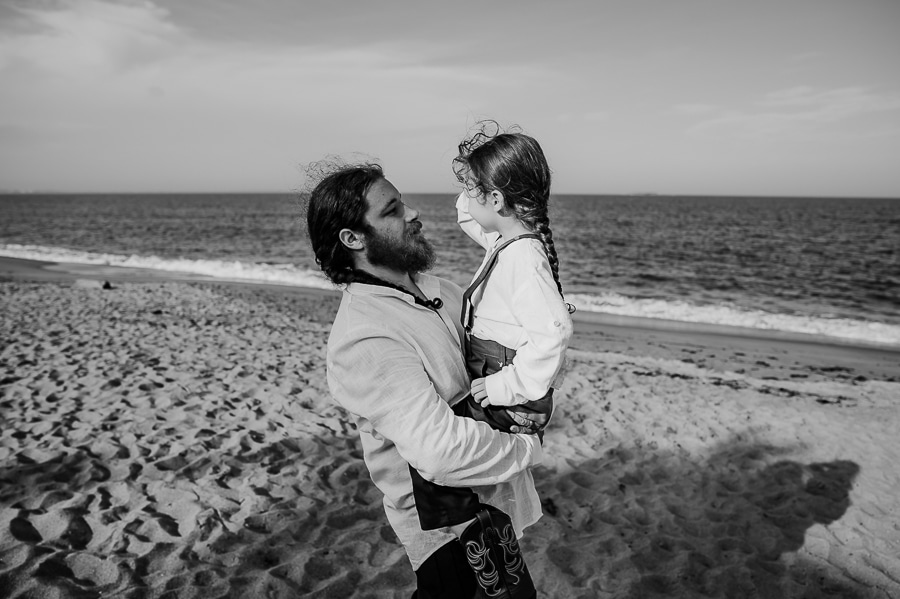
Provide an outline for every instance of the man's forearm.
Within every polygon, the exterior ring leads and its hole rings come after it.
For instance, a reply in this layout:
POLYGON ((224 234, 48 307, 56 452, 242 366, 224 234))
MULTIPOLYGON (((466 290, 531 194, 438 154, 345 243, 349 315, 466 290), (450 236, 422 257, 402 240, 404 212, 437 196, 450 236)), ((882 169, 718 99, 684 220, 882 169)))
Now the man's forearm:
POLYGON ((455 415, 448 403, 441 398, 422 366, 421 357, 410 352, 409 345, 387 338, 357 336, 332 342, 338 347, 329 369, 329 383, 336 398, 345 408, 363 419, 381 436, 393 442, 400 456, 428 480, 451 486, 489 485, 509 480, 541 461, 540 443, 532 436, 507 434, 491 429, 487 424, 455 415), (366 377, 358 375, 361 368, 368 372, 390 372, 392 376, 366 377))
POLYGON ((447 486, 475 486, 495 484, 513 479, 524 471, 540 463, 542 458, 540 441, 533 435, 514 435, 493 430, 485 423, 453 415, 454 421, 449 427, 462 430, 454 430, 449 434, 439 436, 426 453, 410 460, 411 465, 419 471, 425 479, 447 486))

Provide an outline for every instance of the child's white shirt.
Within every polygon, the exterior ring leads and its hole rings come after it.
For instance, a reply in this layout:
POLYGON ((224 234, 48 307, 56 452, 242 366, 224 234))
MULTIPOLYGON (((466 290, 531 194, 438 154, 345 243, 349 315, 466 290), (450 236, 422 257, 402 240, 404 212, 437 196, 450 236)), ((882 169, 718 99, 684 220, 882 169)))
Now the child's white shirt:
MULTIPOLYGON (((528 238, 512 243, 502 251, 488 279, 473 293, 474 319, 471 333, 476 337, 497 342, 516 351, 513 362, 485 379, 486 390, 491 404, 511 406, 542 398, 551 387, 558 388, 562 384, 565 372, 565 354, 573 332, 573 324, 564 301, 560 295, 542 244, 539 239, 528 238)), ((457 199, 458 222, 462 230, 487 251, 479 271, 483 269, 496 247, 506 240, 497 233, 487 233, 468 213, 469 197, 463 192, 457 199)))

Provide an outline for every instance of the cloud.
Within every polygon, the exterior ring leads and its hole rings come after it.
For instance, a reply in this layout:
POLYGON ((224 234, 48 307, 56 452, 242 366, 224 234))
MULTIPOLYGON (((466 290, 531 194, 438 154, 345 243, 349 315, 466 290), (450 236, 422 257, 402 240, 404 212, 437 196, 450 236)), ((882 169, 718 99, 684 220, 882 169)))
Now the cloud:
POLYGON ((363 150, 411 164, 410 169, 424 172, 425 146, 440 160, 440 143, 452 146, 466 117, 489 114, 490 101, 514 108, 524 95, 508 81, 542 81, 542 90, 529 95, 529 102, 542 93, 552 99, 556 75, 531 64, 505 64, 500 77, 496 67, 446 61, 458 44, 428 40, 395 38, 338 45, 301 39, 264 41, 205 36, 176 22, 172 14, 150 2, 65 1, 17 8, 15 23, 5 17, 0 23, 0 130, 11 134, 0 138, 0 184, 9 187, 52 187, 49 176, 62 180, 64 168, 105 183, 111 171, 132 170, 136 188, 156 185, 151 174, 155 169, 177 171, 182 181, 213 181, 216 186, 226 177, 265 180, 284 163, 305 161, 323 153, 363 150))
MULTIPOLYGON (((820 91, 804 85, 768 93, 755 103, 755 107, 749 110, 736 110, 704 105, 682 105, 675 110, 687 114, 712 114, 713 116, 694 125, 687 131, 691 134, 705 136, 736 136, 748 139, 763 139, 807 132, 812 128, 820 129, 833 124, 868 116, 876 116, 900 111, 900 92, 877 93, 861 87, 849 87, 820 91)), ((890 125, 897 125, 900 115, 889 115, 890 125)), ((870 134, 859 131, 864 135, 870 134)))
POLYGON ((191 108, 205 103, 212 112, 240 109, 245 113, 279 106, 286 110, 322 110, 326 112, 353 107, 371 113, 374 108, 406 103, 414 110, 416 97, 436 102, 456 89, 458 96, 492 83, 476 70, 428 66, 422 59, 435 49, 396 42, 371 43, 356 47, 335 47, 295 44, 250 44, 236 40, 204 40, 171 22, 169 12, 150 2, 116 3, 93 0, 70 0, 51 6, 18 8, 18 28, 0 31, 0 71, 15 88, 0 92, 0 105, 40 117, 41 107, 52 114, 51 108, 65 105, 68 112, 94 112, 96 118, 110 118, 114 114, 96 114, 97 107, 129 104, 138 111, 135 93, 191 108))
POLYGON ((776 108, 793 107, 799 110, 793 115, 808 120, 822 122, 832 122, 868 113, 900 110, 900 93, 884 94, 876 94, 859 87, 850 87, 818 92, 812 88, 803 86, 786 89, 768 94, 761 103, 763 106, 776 108))
POLYGON ((184 33, 167 20, 168 12, 149 2, 117 4, 95 0, 68 0, 53 7, 27 6, 15 7, 20 27, 0 32, 0 70, 17 65, 25 65, 55 76, 79 76, 104 75, 163 58, 176 50, 175 46, 184 38, 184 33))

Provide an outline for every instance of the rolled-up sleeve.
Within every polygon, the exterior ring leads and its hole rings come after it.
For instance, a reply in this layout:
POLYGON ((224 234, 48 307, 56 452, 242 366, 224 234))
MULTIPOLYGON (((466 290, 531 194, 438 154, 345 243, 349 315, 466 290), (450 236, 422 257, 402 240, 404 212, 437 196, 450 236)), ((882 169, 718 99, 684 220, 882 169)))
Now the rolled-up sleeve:
POLYGON ((421 356, 405 340, 394 337, 389 329, 376 327, 357 328, 352 333, 333 339, 327 375, 333 394, 342 406, 357 416, 360 428, 393 442, 399 454, 426 479, 448 486, 482 486, 508 481, 541 461, 541 448, 534 436, 508 434, 493 430, 485 424, 468 418, 457 417, 446 402, 438 395, 423 366, 421 356))
MULTIPOLYGON (((564 368, 566 351, 573 332, 572 322, 552 275, 549 264, 546 260, 534 261, 521 259, 503 270, 513 276, 508 279, 491 283, 508 283, 511 287, 503 297, 508 303, 509 312, 521 328, 522 341, 511 364, 486 378, 485 387, 491 404, 509 406, 539 399, 546 394, 559 372, 564 368)), ((521 258, 522 254, 509 253, 509 258, 521 258)))

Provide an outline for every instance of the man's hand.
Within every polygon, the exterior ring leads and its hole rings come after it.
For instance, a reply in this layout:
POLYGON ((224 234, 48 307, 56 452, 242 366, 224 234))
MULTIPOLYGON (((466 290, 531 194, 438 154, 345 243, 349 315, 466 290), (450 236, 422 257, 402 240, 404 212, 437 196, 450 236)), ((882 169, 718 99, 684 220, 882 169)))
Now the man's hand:
MULTIPOLYGON (((503 409, 516 424, 510 427, 510 433, 540 434, 548 424, 552 411, 553 401, 551 397, 534 402, 528 402, 524 404, 533 408, 537 405, 543 406, 538 410, 525 408, 518 406, 511 406, 503 409)), ((473 380, 470 387, 472 396, 476 402, 480 404, 483 409, 492 405, 489 400, 484 377, 473 380)))
POLYGON ((516 411, 514 407, 505 409, 507 413, 519 426, 511 426, 509 430, 513 433, 535 434, 541 432, 546 426, 550 418, 550 413, 516 411))

